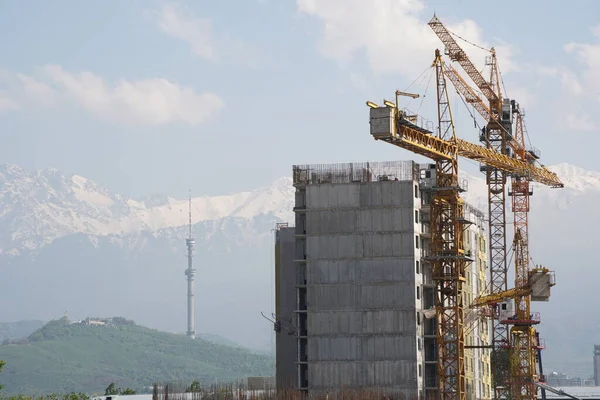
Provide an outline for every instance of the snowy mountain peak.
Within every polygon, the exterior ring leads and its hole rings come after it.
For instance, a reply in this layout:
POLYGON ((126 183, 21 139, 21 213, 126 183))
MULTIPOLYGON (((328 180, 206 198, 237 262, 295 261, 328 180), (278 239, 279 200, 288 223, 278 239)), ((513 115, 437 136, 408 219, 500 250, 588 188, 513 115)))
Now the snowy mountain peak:
MULTIPOLYGON (((165 196, 153 196, 137 201, 112 192, 81 175, 67 175, 54 168, 32 172, 15 165, 5 164, 0 167, 0 198, 2 202, 0 209, 0 253, 18 253, 19 249, 39 249, 59 237, 77 232, 96 235, 123 234, 142 231, 155 231, 162 228, 182 226, 188 224, 188 199, 180 200, 165 196)), ((269 214, 286 220, 290 219, 294 190, 288 177, 276 179, 267 187, 251 191, 222 196, 203 196, 192 199, 192 222, 196 223, 230 217, 251 218, 264 214, 269 214)))
POLYGON ((580 192, 589 190, 596 191, 600 191, 600 172, 590 171, 574 165, 566 163, 563 163, 547 167, 557 174, 560 179, 565 184, 565 188, 573 189, 580 192))
POLYGON ((596 174, 600 175, 600 173, 592 171, 589 171, 583 168, 567 163, 560 163, 547 167, 552 171, 560 175, 581 175, 596 174))
MULTIPOLYGON (((5 164, 0 166, 0 198, 2 202, 0 209, 0 253, 16 251, 20 249, 38 249, 59 237, 78 232, 95 235, 117 235, 143 231, 155 231, 165 228, 185 226, 188 222, 188 201, 165 196, 152 196, 137 200, 127 198, 111 191, 80 175, 66 175, 59 170, 53 168, 32 172, 15 165, 5 164)), ((192 198, 192 222, 213 221, 231 217, 250 219, 267 214, 284 221, 293 221, 294 188, 290 177, 280 177, 264 187, 250 191, 218 196, 202 196, 192 198)), ((550 196, 558 198, 566 204, 571 197, 588 190, 600 191, 600 172, 590 171, 566 163, 548 167, 558 174, 570 191, 552 190, 550 196)), ((481 207, 485 204, 487 192, 483 176, 460 174, 469 181, 468 191, 465 195, 466 200, 476 206, 481 207)), ((536 192, 550 189, 539 187, 536 192)))

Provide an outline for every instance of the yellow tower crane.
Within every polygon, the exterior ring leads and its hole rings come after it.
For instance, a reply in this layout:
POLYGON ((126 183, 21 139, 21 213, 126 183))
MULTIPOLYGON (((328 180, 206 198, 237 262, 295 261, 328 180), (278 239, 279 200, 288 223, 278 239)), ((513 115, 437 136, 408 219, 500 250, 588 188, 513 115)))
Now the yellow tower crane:
POLYGON ((531 312, 531 300, 538 301, 548 301, 550 294, 550 289, 555 283, 553 271, 538 266, 530 271, 526 251, 527 247, 519 229, 514 235, 513 244, 515 259, 515 287, 502 292, 476 298, 470 307, 500 306, 499 322, 507 326, 512 325, 510 332, 510 342, 506 347, 509 365, 509 373, 505 380, 506 388, 512 400, 531 400, 537 398, 537 388, 535 384, 540 382, 536 370, 537 351, 540 347, 534 326, 540 323, 539 314, 531 312))
MULTIPOLYGON (((446 47, 446 52, 452 61, 458 62, 488 102, 484 102, 474 89, 450 66, 446 69, 446 75, 467 103, 471 104, 485 120, 487 125, 482 131, 480 139, 489 148, 533 165, 537 162, 539 155, 535 150, 526 150, 524 138, 524 113, 516 102, 502 97, 499 83, 500 77, 495 50, 490 48, 487 64, 490 68, 490 81, 485 79, 458 44, 449 30, 434 16, 429 25, 446 47), (515 135, 512 129, 513 115, 515 115, 515 135)), ((532 193, 530 177, 526 174, 507 172, 489 165, 482 168, 485 172, 488 191, 490 275, 491 275, 491 293, 502 293, 507 291, 506 207, 505 200, 507 176, 511 176, 511 184, 509 194, 512 198, 512 206, 514 218, 514 236, 519 232, 519 260, 515 260, 516 271, 527 270, 529 261, 528 236, 528 226, 529 198, 532 193)), ((503 350, 511 349, 508 328, 499 319, 499 311, 496 304, 491 304, 493 311, 492 343, 494 350, 492 357, 492 369, 494 373, 494 392, 497 399, 507 396, 509 387, 516 390, 509 382, 515 382, 516 366, 519 361, 500 356, 503 350), (505 376, 508 371, 510 377, 505 376)), ((563 187, 561 183, 549 185, 553 187, 563 187)), ((510 352, 515 358, 517 353, 510 352)))
MULTIPOLYGON (((528 227, 529 198, 532 193, 529 178, 517 175, 513 175, 509 194, 512 198, 512 204, 515 230, 513 242, 515 269, 515 284, 513 289, 508 290, 475 299, 471 307, 491 306, 494 308, 499 307, 498 323, 506 326, 511 325, 509 341, 505 346, 508 374, 502 374, 502 386, 497 387, 498 391, 508 392, 513 400, 532 400, 537 398, 537 384, 540 380, 536 371, 537 353, 540 348, 539 338, 533 326, 540 323, 539 314, 531 312, 531 301, 548 301, 550 296, 550 288, 555 285, 554 273, 540 266, 530 270, 529 265, 528 227)), ((524 150, 524 125, 523 121, 524 111, 517 106, 516 111, 515 139, 521 143, 524 150)), ((527 155, 520 155, 520 159, 531 158, 538 158, 534 151, 527 155)))
POLYGON ((437 179, 431 206, 431 256, 427 259, 431 264, 436 287, 435 305, 436 311, 437 373, 440 399, 466 400, 464 360, 464 306, 462 298, 462 287, 465 280, 465 269, 471 259, 465 254, 462 237, 466 222, 462 216, 462 201, 459 194, 461 190, 458 183, 458 156, 478 161, 505 174, 514 174, 526 176, 531 180, 550 186, 562 186, 556 174, 543 167, 538 167, 527 162, 510 157, 491 148, 478 145, 457 138, 447 93, 446 68, 440 52, 436 50, 434 64, 436 71, 438 118, 438 129, 436 134, 413 123, 414 119, 400 110, 397 103, 386 101, 383 108, 372 102, 366 102, 370 109, 370 132, 373 138, 422 155, 435 161, 437 179))
MULTIPOLYGON (((495 50, 491 49, 488 64, 490 68, 490 78, 489 82, 485 79, 443 24, 434 16, 429 25, 444 44, 450 60, 458 62, 486 98, 489 103, 486 111, 490 114, 486 120, 487 125, 485 129, 484 140, 487 147, 501 154, 506 154, 507 135, 502 131, 503 125, 498 123, 502 108, 502 97, 500 90, 495 50)), ((485 166, 486 180, 488 188, 488 219, 490 269, 491 283, 490 292, 497 293, 507 290, 507 261, 506 237, 505 188, 507 173, 501 169, 485 166)), ((494 318, 492 324, 492 345, 495 351, 492 355, 492 369, 495 373, 494 380, 495 398, 505 397, 507 393, 502 391, 503 386, 503 377, 498 373, 507 369, 508 365, 498 365, 504 360, 496 356, 496 349, 507 344, 509 340, 507 329, 494 318)))

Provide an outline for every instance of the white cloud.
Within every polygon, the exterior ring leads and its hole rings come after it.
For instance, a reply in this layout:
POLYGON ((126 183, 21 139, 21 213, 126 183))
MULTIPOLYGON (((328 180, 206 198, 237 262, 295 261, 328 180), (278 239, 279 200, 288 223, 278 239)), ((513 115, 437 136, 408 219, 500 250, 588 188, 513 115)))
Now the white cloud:
POLYGON ((599 129, 598 125, 590 116, 587 112, 583 111, 576 112, 566 112, 565 117, 564 125, 568 128, 577 131, 595 131, 599 129))
POLYGON ((22 74, 17 74, 16 76, 21 85, 24 92, 24 95, 32 101, 36 102, 41 105, 48 106, 52 105, 57 101, 56 94, 52 88, 46 84, 41 82, 30 76, 22 74))
POLYGON ((214 34, 214 30, 210 19, 197 17, 188 9, 174 3, 166 3, 161 9, 150 12, 154 21, 163 33, 186 42, 194 54, 201 58, 212 61, 224 59, 232 60, 247 66, 257 67, 263 57, 259 57, 257 50, 241 40, 229 37, 225 34, 218 37, 214 34))
POLYGON ((511 99, 515 99, 519 103, 521 107, 525 109, 528 107, 535 107, 538 102, 538 98, 533 91, 529 90, 522 86, 514 86, 516 87, 511 87, 507 94, 511 99))
POLYGON ((540 74, 542 76, 550 77, 561 80, 561 82, 564 93, 574 97, 580 96, 584 93, 584 89, 576 73, 569 69, 564 67, 550 67, 542 66, 540 67, 534 66, 540 74))
POLYGON ((165 4, 160 11, 157 12, 157 23, 160 29, 165 33, 176 38, 186 41, 197 56, 207 59, 215 59, 217 56, 212 31, 212 25, 209 19, 198 18, 192 15, 189 11, 185 11, 173 4, 165 4))
MULTIPOLYGON (((585 90, 587 92, 594 92, 596 95, 600 90, 600 75, 598 75, 598 71, 600 68, 600 40, 597 44, 577 43, 568 43, 564 48, 567 54, 575 54, 577 62, 585 69, 581 74, 580 79, 584 84, 585 90)), ((600 39, 600 25, 592 29, 592 32, 596 37, 600 39)))
MULTIPOLYGON (((298 11, 319 19, 323 22, 324 33, 319 45, 319 49, 323 55, 342 62, 348 62, 363 51, 366 55, 370 68, 377 73, 397 73, 413 79, 429 65, 434 57, 435 48, 443 49, 443 45, 427 24, 428 20, 420 16, 425 8, 422 0, 297 0, 298 11)), ((464 20, 457 23, 443 21, 450 31, 485 48, 492 47, 483 40, 480 27, 473 20, 464 20)), ((517 68, 511 57, 515 48, 502 42, 496 46, 500 67, 503 73, 507 73, 517 68)), ((465 43, 459 39, 459 43, 477 65, 483 67, 487 52, 465 43)))
POLYGON ((20 109, 20 104, 12 98, 7 94, 0 92, 0 112, 13 111, 20 109))
POLYGON ((80 107, 97 116, 112 122, 145 125, 158 125, 174 122, 181 122, 193 125, 203 123, 220 111, 224 104, 223 100, 213 93, 196 93, 192 88, 182 87, 165 79, 149 79, 134 81, 123 80, 111 85, 98 76, 90 72, 71 73, 56 65, 48 65, 38 69, 33 76, 17 74, 13 81, 13 92, 29 103, 35 105, 56 106, 62 103, 69 103, 80 107))
MULTIPOLYGON (((563 91, 560 97, 560 103, 564 113, 563 126, 575 131, 596 131, 600 130, 600 124, 597 120, 595 110, 600 104, 600 76, 597 72, 600 68, 600 40, 595 44, 570 42, 564 46, 565 53, 575 57, 578 68, 557 67, 545 68, 542 73, 560 79, 563 91)), ((600 39, 600 26, 599 25, 591 29, 592 34, 595 38, 600 39)))

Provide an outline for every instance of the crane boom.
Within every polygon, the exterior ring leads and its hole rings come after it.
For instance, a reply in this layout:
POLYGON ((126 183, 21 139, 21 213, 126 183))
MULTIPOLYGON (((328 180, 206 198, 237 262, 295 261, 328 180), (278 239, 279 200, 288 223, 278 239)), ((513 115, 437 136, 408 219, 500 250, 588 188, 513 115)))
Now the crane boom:
MULTIPOLYGON (((539 157, 535 152, 526 150, 522 136, 515 139, 512 134, 513 113, 517 112, 518 104, 513 100, 503 98, 500 88, 500 78, 495 51, 492 47, 489 52, 490 78, 487 82, 454 39, 453 34, 434 16, 429 25, 446 47, 446 51, 452 61, 457 61, 490 103, 488 108, 484 103, 454 69, 446 68, 449 78, 461 94, 484 118, 487 123, 480 136, 480 141, 497 153, 511 156, 511 148, 514 153, 514 157, 529 164, 534 164, 539 157)), ((510 336, 506 325, 499 321, 500 309, 494 308, 492 330, 492 366, 494 373, 494 391, 496 399, 507 398, 511 393, 507 392, 507 383, 512 379, 512 394, 517 399, 529 398, 532 394, 531 386, 515 384, 531 371, 531 363, 515 361, 525 354, 525 349, 535 333, 534 329, 517 331, 513 328, 510 336), (501 357, 508 345, 514 359, 507 364, 507 357, 501 357), (521 347, 520 353, 512 347, 511 338, 517 347, 521 347), (507 370, 511 371, 511 377, 506 376, 507 370)), ((501 293, 507 291, 506 210, 506 185, 509 171, 488 164, 481 170, 485 172, 488 191, 490 275, 492 293, 501 293)), ((510 173, 512 177, 513 199, 513 210, 515 214, 515 234, 518 230, 525 236, 520 245, 522 259, 529 255, 526 227, 529 208, 530 176, 510 173)), ((516 263, 517 270, 526 262, 516 263)), ((517 126, 521 116, 519 111, 517 118, 517 126)), ((528 304, 525 300, 520 302, 524 305, 528 304)), ((554 187, 563 187, 560 185, 550 185, 554 187)), ((531 350, 526 358, 530 359, 531 350)))
MULTIPOLYGON (((465 347, 464 338, 463 287, 466 266, 472 261, 466 254, 463 241, 464 225, 458 179, 458 158, 462 157, 481 162, 486 173, 489 205, 491 296, 478 300, 484 304, 498 304, 499 300, 507 297, 517 300, 529 299, 525 280, 527 263, 522 260, 528 255, 527 240, 523 240, 519 229, 517 266, 519 279, 513 291, 507 288, 506 248, 505 187, 507 176, 513 176, 528 184, 533 181, 552 187, 565 187, 557 175, 543 166, 536 166, 522 145, 517 147, 516 157, 510 154, 513 115, 515 103, 503 98, 499 89, 499 73, 492 48, 491 78, 489 83, 484 79, 435 15, 430 25, 446 45, 451 58, 460 63, 489 101, 488 108, 477 94, 455 70, 444 65, 438 49, 433 66, 436 70, 437 89, 438 129, 436 133, 417 124, 418 115, 408 115, 398 108, 398 91, 395 104, 386 100, 383 107, 367 100, 370 110, 370 130, 372 137, 436 161, 436 181, 430 206, 431 254, 427 259, 431 266, 435 287, 437 370, 439 397, 443 399, 466 400, 464 352, 465 347), (452 81, 462 95, 487 118, 487 125, 482 133, 486 146, 477 145, 456 137, 447 94, 446 78, 452 81)), ((532 326, 536 321, 529 317, 529 301, 517 305, 520 326, 513 328, 509 338, 506 318, 501 318, 500 306, 496 307, 497 313, 494 317, 492 346, 494 350, 492 364, 495 371, 494 389, 496 398, 509 397, 506 384, 512 384, 514 394, 518 391, 520 400, 531 399, 531 384, 513 380, 530 376, 535 364, 530 349, 535 332, 532 326), (507 381, 505 361, 496 358, 498 350, 508 345, 510 338, 518 344, 511 352, 511 369, 513 382, 507 381), (523 356, 527 357, 526 362, 514 363, 523 356)), ((518 216, 528 212, 528 205, 516 208, 518 216)))
MULTIPOLYGON (((497 126, 501 126, 500 122, 499 122, 489 108, 475 91, 457 71, 450 65, 446 65, 445 73, 447 78, 451 81, 456 89, 463 97, 467 103, 472 105, 477 112, 482 116, 485 121, 495 121, 497 126)), ((517 157, 525 161, 532 162, 536 160, 537 156, 525 148, 524 143, 519 139, 518 134, 513 138, 511 134, 507 138, 507 142, 514 151, 517 157)), ((514 112, 521 112, 518 109, 518 104, 515 104, 514 112)))
POLYGON ((514 288, 498 293, 494 293, 475 298, 472 302, 469 307, 472 308, 483 307, 500 303, 508 298, 514 298, 514 297, 527 295, 531 293, 531 291, 527 289, 521 289, 514 288))
POLYGON ((452 61, 457 61, 489 101, 495 103, 499 101, 498 96, 491 85, 483 76, 475 66, 447 29, 434 14, 434 16, 428 24, 446 47, 446 52, 452 61))
POLYGON ((380 113, 371 116, 371 123, 384 125, 393 128, 388 132, 373 135, 375 139, 384 141, 434 160, 448 160, 453 158, 455 153, 462 157, 477 161, 512 174, 518 174, 529 177, 530 180, 552 187, 563 187, 564 185, 555 173, 544 167, 539 167, 517 159, 512 158, 488 148, 461 139, 447 140, 434 136, 432 132, 418 126, 409 121, 401 110, 397 110, 391 107, 379 107, 380 113))
POLYGON ((492 114, 489 108, 480 97, 460 75, 451 65, 446 65, 446 76, 453 84, 459 93, 464 97, 466 102, 474 107, 484 119, 486 122, 493 118, 492 114))
MULTIPOLYGON (((437 371, 439 396, 444 399, 466 400, 466 381, 465 377, 463 287, 466 266, 472 261, 465 255, 463 235, 465 228, 464 224, 463 209, 458 180, 458 153, 454 150, 450 157, 436 159, 436 178, 435 189, 430 205, 431 255, 425 259, 431 264, 432 276, 435 283, 436 333, 437 371)), ((443 65, 439 51, 436 51, 434 65, 436 72, 438 116, 438 139, 452 142, 457 139, 449 101, 443 65)))

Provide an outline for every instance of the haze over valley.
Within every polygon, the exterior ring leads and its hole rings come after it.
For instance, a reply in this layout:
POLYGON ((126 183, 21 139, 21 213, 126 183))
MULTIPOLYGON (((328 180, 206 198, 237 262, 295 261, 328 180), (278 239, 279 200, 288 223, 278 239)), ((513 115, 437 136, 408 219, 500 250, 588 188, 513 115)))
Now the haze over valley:
MULTIPOLYGON (((55 169, 27 171, 13 164, 0 167, 0 197, 5 200, 0 222, 0 258, 6 278, 0 282, 0 291, 13 300, 0 311, 0 321, 12 321, 34 319, 47 321, 61 317, 67 310, 72 319, 99 316, 122 315, 146 326, 171 332, 185 332, 185 238, 187 234, 188 200, 165 196, 142 199, 129 199, 80 176, 67 174, 55 169)), ((294 189, 290 177, 281 177, 268 186, 251 191, 222 196, 202 196, 192 198, 193 233, 197 239, 195 262, 198 272, 196 280, 196 329, 200 332, 216 334, 248 348, 271 352, 272 325, 260 313, 271 314, 273 290, 273 230, 277 222, 293 222, 294 189)), ((592 205, 600 199, 600 173, 565 164, 550 167, 565 181, 565 189, 534 188, 531 217, 531 254, 533 261, 556 271, 557 282, 550 303, 534 303, 534 309, 542 312, 541 331, 548 343, 544 361, 547 368, 586 377, 591 366, 590 354, 597 330, 588 314, 598 312, 581 307, 578 293, 593 293, 595 281, 600 275, 589 262, 594 242, 580 239, 592 234, 594 223, 600 223, 600 215, 592 205), (559 343, 572 339, 574 332, 581 335, 568 351, 559 343), (581 326, 576 331, 564 329, 566 319, 581 326), (579 313, 588 317, 571 319, 579 313), (586 273, 589 279, 580 279, 586 273)), ((470 203, 485 209, 487 191, 482 177, 464 174, 470 185, 465 197, 470 203)))

